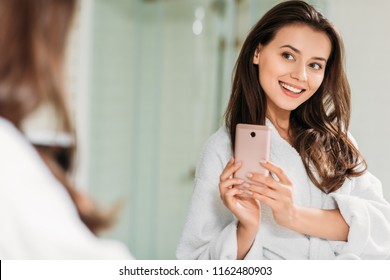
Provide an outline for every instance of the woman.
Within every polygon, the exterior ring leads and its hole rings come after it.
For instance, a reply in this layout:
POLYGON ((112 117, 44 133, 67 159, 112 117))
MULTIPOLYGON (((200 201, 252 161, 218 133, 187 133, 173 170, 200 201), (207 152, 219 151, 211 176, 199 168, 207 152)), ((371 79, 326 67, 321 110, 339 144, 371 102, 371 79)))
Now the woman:
POLYGON ((245 41, 236 64, 232 92, 226 113, 226 127, 222 127, 209 139, 199 161, 196 176, 196 182, 189 215, 177 253, 178 259, 385 259, 390 258, 390 204, 383 199, 380 182, 366 170, 366 164, 348 130, 350 115, 350 90, 343 66, 343 47, 341 39, 330 23, 310 5, 302 1, 287 1, 277 5, 264 15, 251 31, 245 41), (247 177, 257 183, 236 187, 244 182, 232 176, 240 167, 242 162, 235 162, 233 156, 236 127, 237 123, 260 124, 272 127, 271 161, 260 164, 270 172, 271 176, 248 172, 247 177))
POLYGON ((63 149, 32 146, 21 132, 21 127, 30 114, 40 105, 49 103, 55 108, 62 125, 61 129, 74 139, 74 133, 66 106, 63 85, 63 62, 67 36, 76 5, 76 0, 0 0, 0 168, 1 172, 0 181, 0 259, 125 259, 133 257, 122 243, 97 238, 94 233, 108 225, 111 219, 110 215, 99 211, 91 202, 89 198, 73 188, 69 179, 74 151, 74 146, 63 149))

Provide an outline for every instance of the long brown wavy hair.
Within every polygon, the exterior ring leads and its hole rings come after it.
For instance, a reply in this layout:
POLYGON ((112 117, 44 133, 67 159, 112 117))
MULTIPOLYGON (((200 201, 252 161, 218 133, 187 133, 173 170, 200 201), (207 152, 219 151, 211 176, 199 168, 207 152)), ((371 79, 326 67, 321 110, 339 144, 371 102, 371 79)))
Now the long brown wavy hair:
POLYGON ((326 66, 324 79, 320 87, 312 97, 290 113, 290 131, 292 138, 292 144, 301 156, 306 170, 313 183, 325 193, 333 192, 340 188, 347 178, 361 175, 368 168, 362 156, 347 135, 350 120, 351 92, 344 68, 344 49, 341 37, 328 20, 312 6, 303 1, 286 1, 275 6, 264 15, 251 30, 243 45, 235 66, 233 78, 232 91, 225 115, 225 122, 230 134, 233 150, 235 137, 236 124, 240 123, 257 124, 265 125, 267 103, 264 91, 260 85, 258 67, 253 64, 253 57, 259 44, 264 46, 268 44, 282 27, 293 24, 300 24, 309 26, 315 30, 323 32, 329 37, 332 47, 331 53, 326 66))
MULTIPOLYGON (((53 104, 64 132, 68 133, 75 140, 75 131, 71 122, 64 91, 64 58, 68 33, 77 4, 77 0, 0 0, 0 116, 9 120, 19 129, 26 118, 43 103, 53 104)), ((76 147, 74 145, 68 148, 59 150, 42 146, 35 146, 43 160, 52 172, 68 191, 75 204, 81 219, 91 231, 95 232, 111 223, 111 213, 100 211, 88 197, 73 187, 70 178, 76 147)))

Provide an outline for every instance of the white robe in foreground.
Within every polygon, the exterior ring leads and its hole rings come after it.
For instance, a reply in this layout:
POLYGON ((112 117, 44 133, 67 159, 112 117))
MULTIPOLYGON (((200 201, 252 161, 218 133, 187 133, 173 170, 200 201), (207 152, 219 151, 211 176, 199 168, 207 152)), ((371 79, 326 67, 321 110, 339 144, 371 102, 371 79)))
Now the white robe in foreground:
MULTIPOLYGON (((301 158, 295 149, 281 137, 268 119, 266 124, 272 128, 271 143, 271 154, 270 161, 282 168, 294 184, 293 195, 294 202, 298 205, 322 209, 333 209, 338 208, 349 226, 348 242, 336 241, 330 241, 305 235, 280 226, 275 223, 270 208, 263 204, 261 208, 261 225, 253 244, 245 259, 390 259, 390 205, 383 197, 381 184, 379 180, 367 171, 362 176, 347 179, 341 188, 335 192, 327 195, 319 190, 311 181, 306 172, 301 158)), ((236 234, 237 220, 225 206, 220 198, 219 189, 219 176, 232 155, 230 138, 225 128, 220 128, 207 142, 198 163, 193 194, 187 221, 177 251, 177 259, 236 259, 237 251, 237 241, 236 234)))
POLYGON ((133 258, 125 245, 117 241, 98 238, 83 224, 69 195, 65 189, 56 179, 41 159, 37 152, 18 130, 8 121, 0 117, 0 259, 129 259, 133 258))

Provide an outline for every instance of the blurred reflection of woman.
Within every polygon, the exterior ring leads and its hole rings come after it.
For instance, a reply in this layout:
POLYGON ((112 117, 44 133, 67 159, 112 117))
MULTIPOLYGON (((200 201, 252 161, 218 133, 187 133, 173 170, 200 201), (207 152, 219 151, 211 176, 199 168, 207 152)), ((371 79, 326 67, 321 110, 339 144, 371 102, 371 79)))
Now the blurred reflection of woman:
POLYGON ((98 210, 87 196, 73 188, 69 178, 74 152, 74 147, 58 150, 32 146, 21 131, 22 124, 35 109, 44 103, 52 103, 63 125, 62 129, 74 140, 74 134, 64 98, 63 62, 67 36, 76 5, 76 0, 0 0, 0 185, 0 259, 128 259, 133 257, 124 245, 117 241, 98 238, 95 234, 98 230, 109 225, 112 216, 98 210))

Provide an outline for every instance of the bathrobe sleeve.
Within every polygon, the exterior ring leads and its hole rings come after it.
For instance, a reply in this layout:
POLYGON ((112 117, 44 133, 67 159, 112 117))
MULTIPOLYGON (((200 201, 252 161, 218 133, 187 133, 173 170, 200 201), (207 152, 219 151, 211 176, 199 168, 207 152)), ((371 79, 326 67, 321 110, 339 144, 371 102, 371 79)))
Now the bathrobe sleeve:
MULTIPOLYGON (((219 186, 219 177, 226 164, 231 156, 231 149, 229 139, 225 131, 220 130, 212 136, 206 144, 204 148, 197 166, 196 178, 189 212, 182 237, 179 243, 176 255, 178 259, 236 259, 237 255, 237 220, 232 214, 224 205, 220 197, 219 186)), ((251 249, 247 254, 247 258, 261 258, 262 254, 261 250, 254 250, 260 246, 258 245, 256 240, 251 249)))
MULTIPOLYGON (((370 172, 366 171, 362 176, 356 177, 347 182, 345 187, 343 187, 338 191, 329 195, 327 201, 336 206, 349 226, 348 242, 334 241, 329 241, 337 258, 342 259, 390 259, 390 204, 383 198, 382 186, 381 182, 374 176, 370 172)), ((356 140, 349 132, 348 136, 357 148, 358 146, 356 140)))
POLYGON ((351 189, 350 193, 341 192, 330 194, 330 196, 336 204, 342 215, 349 226, 348 242, 330 242, 333 248, 335 253, 339 258, 343 258, 343 255, 353 255, 362 259, 390 259, 390 204, 383 198, 381 182, 370 173, 366 172, 361 176, 351 180, 351 189))
MULTIPOLYGON (((341 188, 335 192, 324 196, 322 209, 339 209, 341 214, 346 222, 349 226, 348 241, 329 241, 322 239, 313 240, 318 246, 317 252, 313 257, 317 259, 390 259, 390 205, 383 197, 381 182, 369 172, 367 171, 359 177, 353 177, 346 180, 341 188)), ((348 136, 355 146, 358 147, 356 142, 352 135, 348 132, 348 136)))

